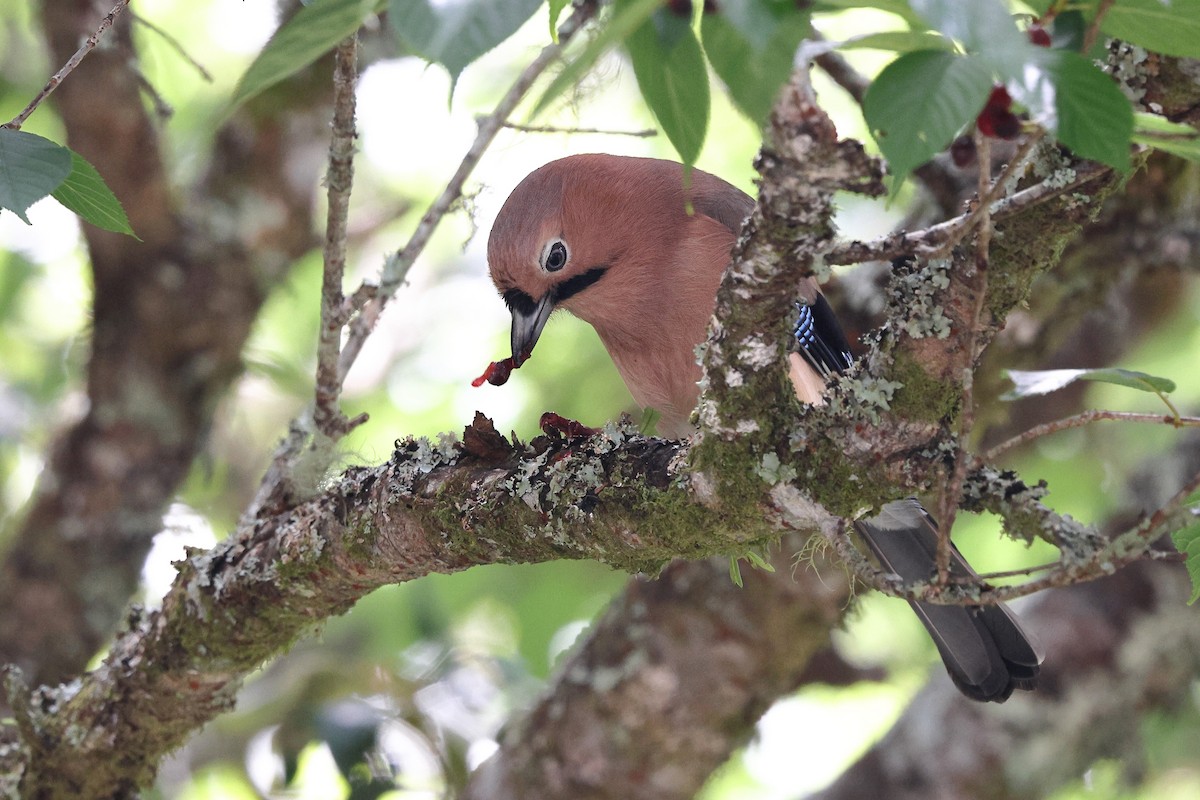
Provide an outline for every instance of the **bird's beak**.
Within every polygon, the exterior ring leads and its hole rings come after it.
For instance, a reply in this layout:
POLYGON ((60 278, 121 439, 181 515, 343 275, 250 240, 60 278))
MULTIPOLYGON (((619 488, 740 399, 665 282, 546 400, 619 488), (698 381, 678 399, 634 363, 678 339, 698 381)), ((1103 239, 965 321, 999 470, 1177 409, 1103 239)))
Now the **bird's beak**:
POLYGON ((520 366, 531 352, 539 337, 554 307, 551 293, 546 293, 531 312, 525 313, 514 309, 512 313, 511 344, 514 367, 520 366))

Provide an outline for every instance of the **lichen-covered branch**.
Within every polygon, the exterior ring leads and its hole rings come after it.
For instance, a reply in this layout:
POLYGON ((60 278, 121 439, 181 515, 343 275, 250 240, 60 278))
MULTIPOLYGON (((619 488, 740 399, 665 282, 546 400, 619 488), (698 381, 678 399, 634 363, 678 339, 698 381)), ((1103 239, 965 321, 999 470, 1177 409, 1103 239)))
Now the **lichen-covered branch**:
POLYGON ((587 557, 632 572, 656 572, 672 557, 743 551, 779 536, 764 515, 731 516, 726 508, 693 503, 687 493, 688 476, 676 473, 679 444, 645 438, 617 425, 581 443, 538 439, 528 448, 510 445, 481 417, 466 432, 462 447, 411 440, 400 442, 390 462, 378 467, 350 469, 327 491, 271 518, 260 518, 208 552, 193 555, 179 566, 179 575, 159 610, 143 614, 135 610, 101 667, 73 683, 34 691, 33 701, 11 697, 13 708, 21 710, 19 741, 9 727, 0 746, 0 795, 105 797, 150 782, 160 758, 206 721, 231 707, 244 676, 331 616, 345 612, 363 595, 383 585, 484 564, 537 562, 587 557))
MULTIPOLYGON (((1140 720, 1191 708, 1190 688, 1200 670, 1200 625, 1196 625, 1195 610, 1184 603, 1190 591, 1186 573, 1180 566, 1142 561, 1099 581, 1041 593, 1019 608, 1023 622, 1050 648, 1035 694, 1013 696, 1004 707, 983 708, 964 699, 938 674, 915 698, 890 732, 827 788, 811 796, 811 800, 831 800, 883 796, 899 800, 984 796, 1006 800, 1049 796, 1067 782, 1077 780, 1097 759, 1112 758, 1134 765, 1143 759, 1145 742, 1135 734, 1140 720)), ((1187 435, 1167 458, 1155 457, 1130 482, 1134 494, 1128 510, 1107 523, 1108 531, 1128 526, 1139 509, 1161 503, 1159 486, 1179 484, 1200 469, 1200 439, 1187 435)))

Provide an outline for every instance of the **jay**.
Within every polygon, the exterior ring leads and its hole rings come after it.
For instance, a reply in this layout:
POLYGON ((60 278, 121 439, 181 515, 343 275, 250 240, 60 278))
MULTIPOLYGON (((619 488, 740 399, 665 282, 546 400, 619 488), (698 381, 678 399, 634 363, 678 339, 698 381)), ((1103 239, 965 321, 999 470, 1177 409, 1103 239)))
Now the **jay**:
MULTIPOLYGON (((742 224, 753 208, 753 198, 719 178, 694 168, 687 182, 681 164, 662 160, 588 153, 554 161, 532 172, 513 190, 496 219, 488 244, 489 272, 512 316, 511 341, 513 365, 519 366, 535 346, 551 313, 561 308, 593 325, 637 404, 660 411, 659 431, 668 437, 683 438, 693 431, 690 419, 697 402, 700 371, 694 349, 705 339, 718 288, 742 224)), ((938 648, 951 679, 961 692, 973 700, 1003 702, 1016 689, 1033 689, 1042 659, 1041 649, 1005 605, 968 607, 909 602, 938 648)), ((794 332, 798 352, 789 354, 789 374, 800 401, 821 404, 826 377, 852 367, 850 348, 829 305, 810 276, 798 287, 798 319, 794 332)), ((874 518, 855 521, 855 528, 883 567, 908 581, 927 580, 935 571, 937 538, 935 522, 916 500, 910 499, 886 504, 874 518)), ((961 578, 976 574, 954 549, 950 573, 961 578)))

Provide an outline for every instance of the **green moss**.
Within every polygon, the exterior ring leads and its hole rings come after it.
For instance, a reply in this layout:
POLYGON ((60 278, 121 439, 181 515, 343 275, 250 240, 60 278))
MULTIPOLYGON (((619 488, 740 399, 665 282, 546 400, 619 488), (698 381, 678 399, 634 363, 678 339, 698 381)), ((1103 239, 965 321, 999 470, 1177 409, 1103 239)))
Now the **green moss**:
POLYGON ((691 463, 694 470, 704 472, 715 480, 722 515, 731 520, 761 516, 760 504, 767 487, 758 474, 761 457, 754 452, 748 437, 740 437, 733 441, 720 440, 715 437, 707 437, 691 450, 691 463))
POLYGON ((891 411, 902 418, 942 424, 951 422, 960 412, 961 388, 951 381, 938 379, 932 376, 914 359, 906 351, 895 354, 889 377, 902 385, 892 396, 891 411))
POLYGON ((839 445, 831 438, 821 437, 810 441, 807 448, 792 462, 799 472, 799 480, 809 495, 832 514, 844 517, 854 517, 866 507, 877 506, 895 498, 883 491, 891 485, 876 467, 863 468, 849 461, 839 445))

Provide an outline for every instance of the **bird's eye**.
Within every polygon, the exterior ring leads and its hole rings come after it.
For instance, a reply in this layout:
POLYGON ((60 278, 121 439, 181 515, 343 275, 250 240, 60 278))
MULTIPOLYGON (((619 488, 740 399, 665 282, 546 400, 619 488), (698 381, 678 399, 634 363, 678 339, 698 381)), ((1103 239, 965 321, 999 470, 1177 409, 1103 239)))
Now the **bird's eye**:
POLYGON ((569 252, 564 242, 560 239, 554 239, 549 242, 543 250, 541 262, 543 269, 548 272, 556 272, 562 269, 566 264, 569 258, 569 252))

